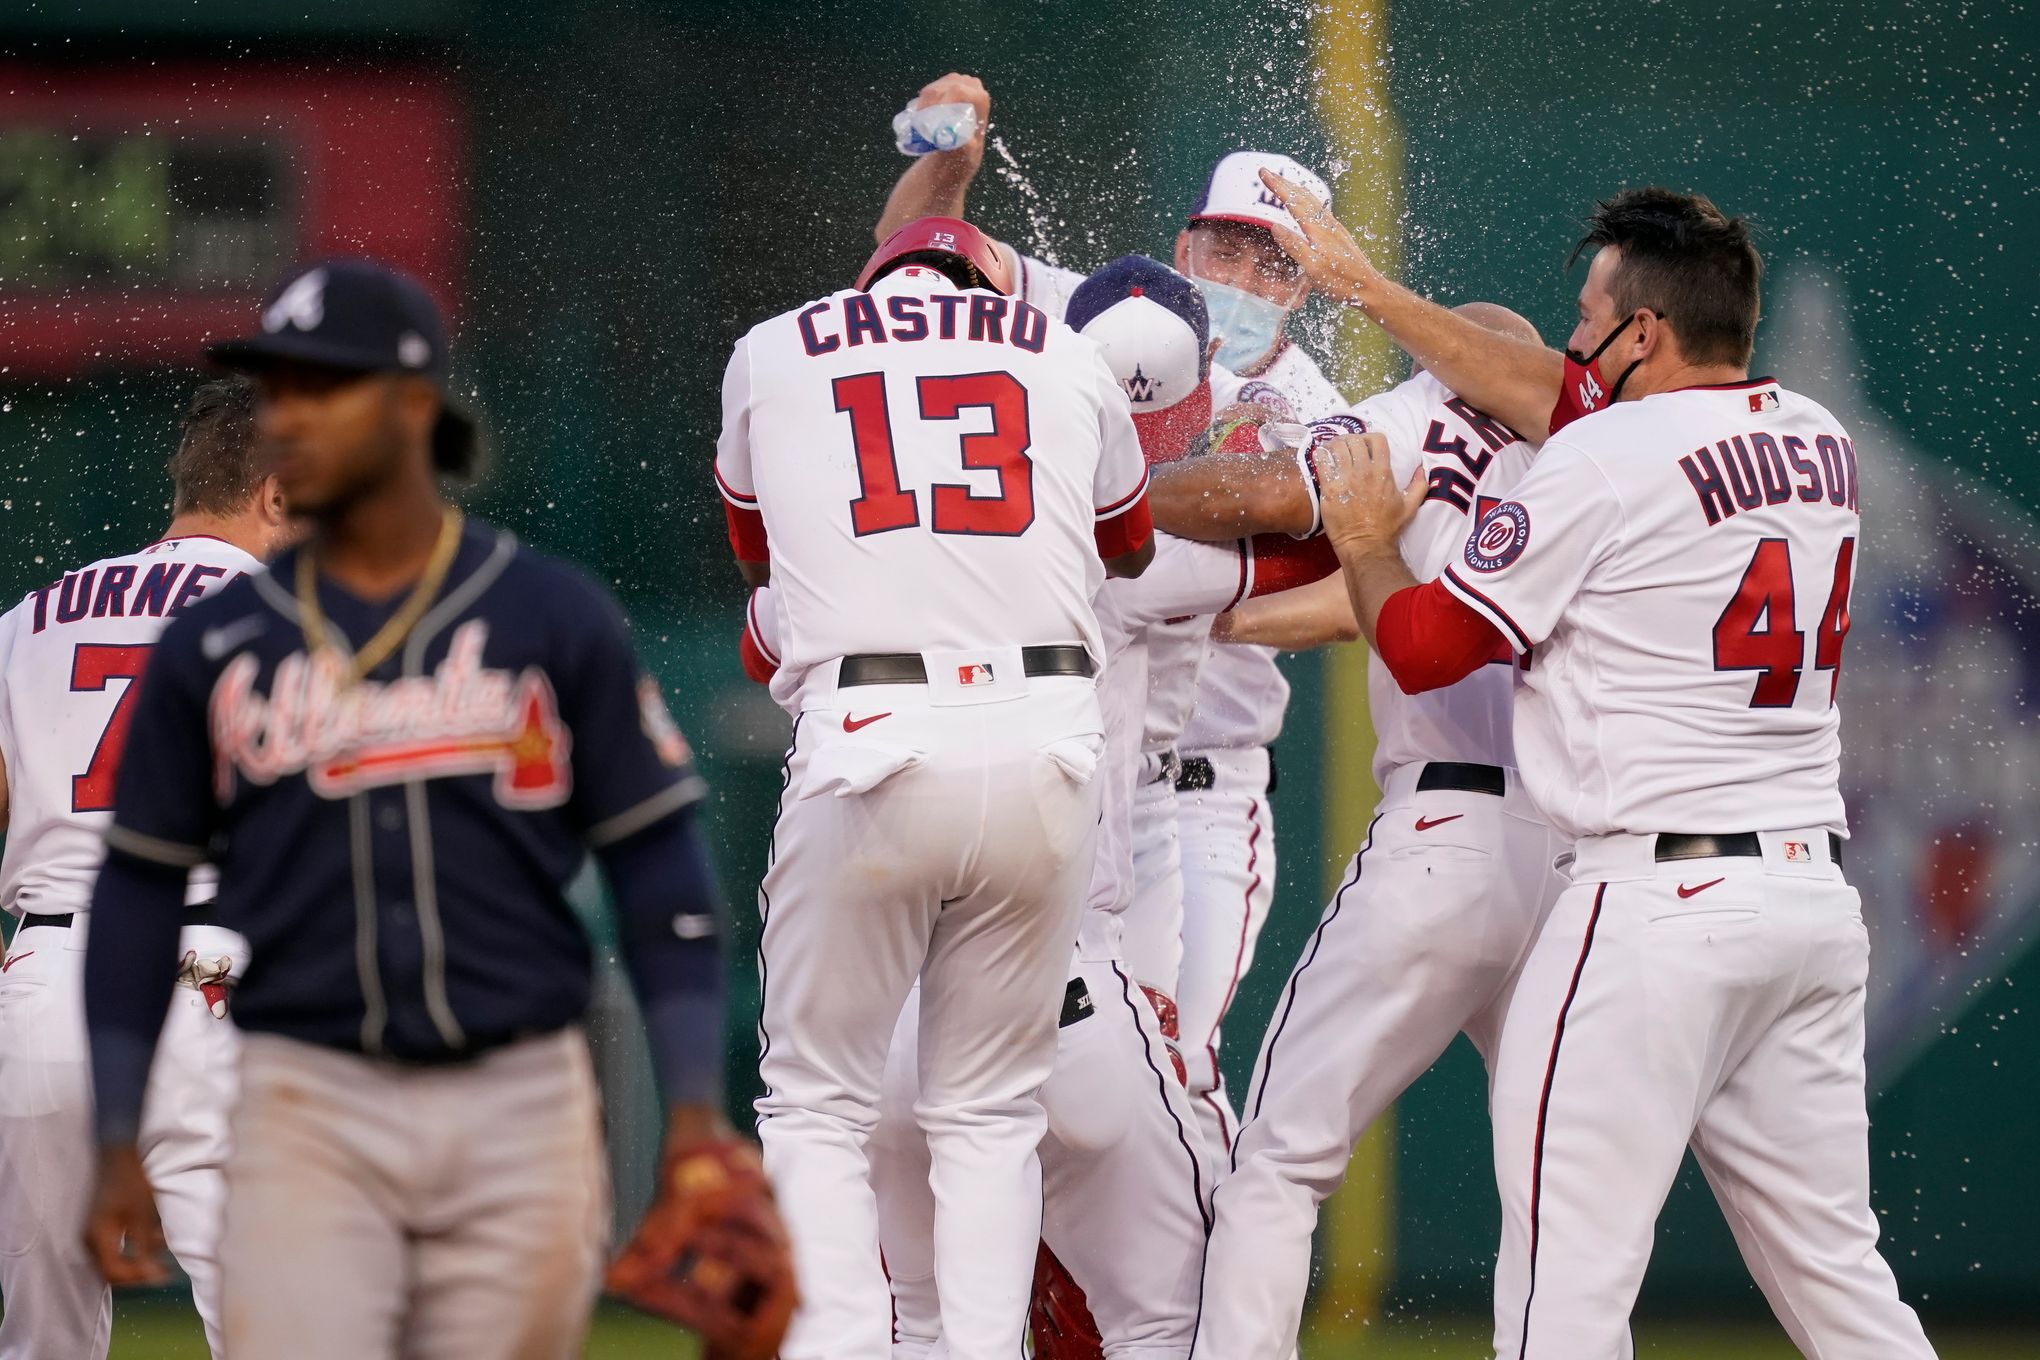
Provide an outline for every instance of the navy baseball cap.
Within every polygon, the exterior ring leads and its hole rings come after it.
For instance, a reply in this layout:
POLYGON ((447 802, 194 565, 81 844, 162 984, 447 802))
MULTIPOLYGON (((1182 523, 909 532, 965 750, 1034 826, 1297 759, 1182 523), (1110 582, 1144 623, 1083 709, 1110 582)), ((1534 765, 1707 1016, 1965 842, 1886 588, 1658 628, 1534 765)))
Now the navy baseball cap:
POLYGON ((461 477, 472 476, 481 449, 478 422, 447 393, 448 353, 445 327, 438 308, 415 278, 368 260, 338 259, 308 265, 287 276, 270 294, 261 313, 261 334, 208 345, 207 357, 227 368, 252 372, 284 360, 361 373, 410 372, 432 379, 441 389, 444 403, 433 436, 433 462, 442 471, 461 477))
POLYGON ((1193 282, 1166 265, 1144 256, 1127 256, 1107 264, 1083 280, 1071 293, 1064 312, 1067 324, 1100 344, 1109 367, 1127 396, 1142 446, 1151 463, 1165 462, 1182 455, 1209 424, 1212 414, 1208 316, 1204 296, 1193 282))

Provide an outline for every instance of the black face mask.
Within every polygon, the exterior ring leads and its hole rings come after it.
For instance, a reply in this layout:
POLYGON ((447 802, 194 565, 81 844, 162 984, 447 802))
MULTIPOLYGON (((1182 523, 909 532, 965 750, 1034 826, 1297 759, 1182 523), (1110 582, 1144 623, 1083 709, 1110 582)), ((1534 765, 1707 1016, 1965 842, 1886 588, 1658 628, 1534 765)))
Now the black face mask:
POLYGON ((1636 320, 1633 313, 1606 336, 1591 354, 1583 355, 1570 348, 1564 351, 1565 357, 1580 368, 1587 370, 1597 383, 1601 384, 1608 393, 1607 405, 1613 405, 1619 398, 1619 394, 1627 379, 1642 360, 1635 360, 1624 370, 1611 387, 1606 384, 1598 367, 1599 356, 1636 320))

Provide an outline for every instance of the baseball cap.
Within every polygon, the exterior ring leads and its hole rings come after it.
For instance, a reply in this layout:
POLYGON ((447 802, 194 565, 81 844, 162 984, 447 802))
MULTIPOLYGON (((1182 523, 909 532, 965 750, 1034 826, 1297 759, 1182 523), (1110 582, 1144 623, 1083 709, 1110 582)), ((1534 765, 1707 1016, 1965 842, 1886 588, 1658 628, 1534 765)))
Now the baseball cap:
POLYGON ((1165 264, 1143 256, 1127 256, 1107 264, 1080 283, 1067 301, 1066 323, 1100 345, 1110 368, 1128 397, 1137 433, 1150 464, 1170 461, 1182 456, 1211 421, 1212 405, 1207 354, 1209 334, 1206 305, 1197 285, 1165 264))
POLYGON ((1264 168, 1307 190, 1323 201, 1330 202, 1331 194, 1327 184, 1320 176, 1291 157, 1277 153, 1241 149, 1220 158, 1214 166, 1204 190, 1188 217, 1191 222, 1209 221, 1230 222, 1265 228, 1277 225, 1295 232, 1299 226, 1259 175, 1264 168))
POLYGON ((368 260, 336 259, 307 265, 288 275, 269 295, 261 314, 259 334, 208 345, 207 357, 227 368, 253 372, 283 360, 363 373, 398 371, 432 378, 445 398, 433 437, 434 464, 443 471, 462 477, 471 475, 480 453, 480 429, 474 417, 447 394, 448 348, 441 312, 418 281, 399 271, 368 260))

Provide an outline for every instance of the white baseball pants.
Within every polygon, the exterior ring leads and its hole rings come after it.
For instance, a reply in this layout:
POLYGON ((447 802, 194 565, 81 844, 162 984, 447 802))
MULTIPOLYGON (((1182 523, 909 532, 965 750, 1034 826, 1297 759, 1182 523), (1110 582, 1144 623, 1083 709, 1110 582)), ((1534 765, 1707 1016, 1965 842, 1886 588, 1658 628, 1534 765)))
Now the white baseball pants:
POLYGON ((1237 1113, 1219 1067, 1222 1023, 1253 960, 1258 939, 1273 901, 1277 866, 1272 808, 1268 800, 1269 754, 1265 748, 1198 752, 1213 767, 1213 787, 1177 793, 1183 902, 1182 957, 1177 992, 1182 1051, 1190 1095, 1206 1143, 1225 1158, 1238 1127, 1237 1113))
POLYGON ((1558 885, 1551 867, 1557 840, 1509 771, 1505 796, 1457 790, 1416 791, 1421 765, 1393 771, 1368 836, 1285 986, 1262 1047, 1226 1178, 1217 1187, 1195 1355, 1213 1360, 1282 1360, 1294 1353, 1310 1273, 1312 1236, 1319 1204, 1339 1185, 1359 1136, 1464 1030, 1489 1059, 1512 978, 1558 885))
POLYGON ((915 1117, 928 1140, 935 1205, 933 1236, 944 1338, 962 1360, 1010 1360, 1022 1344, 1041 1216, 1039 1145, 1046 1121, 1036 1095, 1052 1066, 1063 990, 1099 812, 1094 775, 1104 744, 1093 683, 1070 678, 1020 680, 1018 664, 998 668, 996 703, 943 684, 854 686, 812 700, 797 719, 769 866, 760 892, 761 1072, 767 1091, 756 1103, 765 1161, 792 1235, 803 1300, 781 1354, 788 1360, 884 1360, 891 1348, 891 1299, 881 1263, 867 1144, 877 1119, 886 1057, 896 1022, 917 976, 922 988, 915 1117))
MULTIPOLYGON (((90 1360, 109 1351, 111 1293, 83 1246, 82 1234, 95 1190, 97 1160, 82 974, 90 916, 80 913, 69 928, 26 925, 17 932, 0 975, 0 1301, 0 1358, 7 1360, 90 1360)), ((212 1352, 222 1354, 218 1249, 238 1036, 231 1022, 215 1018, 199 991, 179 986, 173 995, 146 1092, 139 1146, 169 1247, 188 1276, 212 1352)), ((233 959, 236 974, 245 963, 245 947, 237 935, 214 927, 189 927, 179 936, 182 948, 233 959)))
POLYGON ((1593 837, 1579 845, 1571 879, 1526 961, 1507 1013, 1492 1090, 1496 1166, 1504 1216, 1496 1283, 1496 1354, 1509 1360, 1608 1360, 1628 1345, 1628 1317, 1650 1254, 1656 1218, 1690 1144, 1763 1294, 1801 1352, 1827 1360, 1921 1360, 1934 1354, 1877 1249, 1878 1222, 1871 1208, 1863 1057, 1868 941, 1856 892, 1830 857, 1826 831, 1761 833, 1762 856, 1654 862, 1652 836, 1593 837))
POLYGON ((1156 752, 1142 755, 1130 810, 1133 897, 1123 913, 1123 959, 1138 984, 1155 990, 1173 1004, 1183 957, 1183 883, 1180 864, 1177 796, 1173 782, 1174 760, 1156 752))
MULTIPOLYGON (((1198 1301, 1205 1232, 1203 1171, 1186 1094, 1176 1080, 1155 1012, 1121 963, 1099 960, 1080 963, 1071 980, 1082 996, 1074 1012, 1066 1003, 1053 1072, 1039 1094, 1048 1125, 1040 1150, 1043 1178, 1043 1239, 1083 1290, 1107 1357, 1180 1360, 1188 1356, 1198 1301)), ((885 1111, 872 1141, 873 1181, 878 1197, 882 1244, 896 1308, 894 1360, 944 1356, 931 1235, 934 1212, 927 1144, 913 1120, 918 995, 904 1011, 886 1073, 885 1111)))
POLYGON ((580 1354, 608 1249, 611 1204, 595 1077, 585 1038, 577 1027, 509 1044, 464 1063, 424 1067, 379 1060, 269 1034, 243 1035, 242 1100, 234 1116, 222 1261, 227 1352, 235 1360, 288 1357, 292 1360, 563 1360, 580 1354))

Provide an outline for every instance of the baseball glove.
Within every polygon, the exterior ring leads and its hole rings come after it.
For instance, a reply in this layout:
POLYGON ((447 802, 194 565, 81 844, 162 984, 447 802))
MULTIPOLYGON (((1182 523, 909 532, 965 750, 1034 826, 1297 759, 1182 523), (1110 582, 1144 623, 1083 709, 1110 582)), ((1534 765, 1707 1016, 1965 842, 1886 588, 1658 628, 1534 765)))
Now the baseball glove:
POLYGON ((740 1139, 730 1138, 695 1144, 668 1155, 659 1193, 633 1237, 607 1272, 606 1289, 620 1300, 693 1331, 703 1339, 705 1360, 768 1360, 776 1354, 798 1300, 789 1242, 756 1148, 740 1139))

